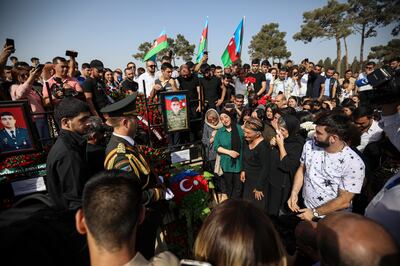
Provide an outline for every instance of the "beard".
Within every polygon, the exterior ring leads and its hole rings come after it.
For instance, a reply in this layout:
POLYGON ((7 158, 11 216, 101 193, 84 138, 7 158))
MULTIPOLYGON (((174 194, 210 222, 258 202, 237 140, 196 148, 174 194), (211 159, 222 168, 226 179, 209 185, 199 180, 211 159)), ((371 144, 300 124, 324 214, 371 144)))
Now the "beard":
POLYGON ((326 148, 330 146, 330 144, 328 140, 329 139, 326 139, 322 141, 318 141, 318 140, 314 138, 314 142, 316 146, 323 148, 326 148))

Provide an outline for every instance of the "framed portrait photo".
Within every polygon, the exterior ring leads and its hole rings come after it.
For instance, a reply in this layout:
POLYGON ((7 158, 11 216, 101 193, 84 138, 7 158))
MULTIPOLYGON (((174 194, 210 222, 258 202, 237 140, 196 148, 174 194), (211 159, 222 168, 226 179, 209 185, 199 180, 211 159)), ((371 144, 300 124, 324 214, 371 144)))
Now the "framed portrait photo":
POLYGON ((189 119, 188 104, 188 100, 187 91, 177 91, 175 92, 163 92, 159 95, 161 95, 161 100, 163 113, 163 117, 165 122, 167 132, 169 133, 181 131, 189 130, 189 119))
POLYGON ((28 103, 27 101, 0 101, 0 117, 1 121, 0 126, 0 157, 7 157, 21 154, 39 151, 41 148, 36 128, 32 120, 28 103))

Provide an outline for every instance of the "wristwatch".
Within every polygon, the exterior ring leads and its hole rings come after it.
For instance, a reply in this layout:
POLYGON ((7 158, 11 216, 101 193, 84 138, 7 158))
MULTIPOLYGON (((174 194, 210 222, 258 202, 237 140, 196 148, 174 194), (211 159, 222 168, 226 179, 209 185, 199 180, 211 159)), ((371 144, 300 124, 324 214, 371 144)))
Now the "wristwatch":
POLYGON ((320 218, 320 216, 314 207, 312 210, 312 212, 315 218, 320 218))

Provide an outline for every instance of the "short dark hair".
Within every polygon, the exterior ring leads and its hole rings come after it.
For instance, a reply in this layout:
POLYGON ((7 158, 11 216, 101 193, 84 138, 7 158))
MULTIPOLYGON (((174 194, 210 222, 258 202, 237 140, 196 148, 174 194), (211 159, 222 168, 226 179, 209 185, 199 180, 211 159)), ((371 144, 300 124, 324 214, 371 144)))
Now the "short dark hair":
POLYGON ((222 74, 222 79, 225 79, 232 80, 232 78, 233 78, 231 74, 224 74, 223 76, 222 74))
POLYGON ((372 65, 374 68, 376 65, 376 63, 372 61, 370 61, 366 63, 365 66, 370 65, 372 65))
POLYGON ((271 67, 271 65, 269 61, 267 60, 263 60, 261 64, 262 66, 266 65, 265 66, 271 67))
POLYGON ((331 70, 335 72, 335 68, 333 67, 329 67, 328 66, 327 71, 331 70))
POLYGON ((161 59, 161 61, 168 60, 166 61, 171 61, 171 59, 168 55, 164 55, 161 59))
POLYGON ((352 112, 353 119, 355 120, 360 118, 363 117, 367 116, 368 118, 372 118, 374 113, 373 109, 371 107, 367 106, 361 106, 357 108, 352 112))
POLYGON ((200 67, 200 72, 203 74, 209 71, 210 71, 210 66, 207 64, 202 64, 200 67))
POLYGON ((244 95, 242 94, 236 94, 235 97, 235 99, 244 99, 244 95))
POLYGON ((136 226, 138 223, 141 207, 141 197, 142 193, 140 183, 137 178, 132 177, 129 173, 119 170, 103 171, 91 178, 86 184, 83 193, 83 212, 86 224, 93 236, 97 244, 108 250, 118 249, 131 239, 136 226))
POLYGON ((85 112, 91 112, 87 103, 72 97, 66 97, 61 100, 59 104, 55 107, 54 112, 54 117, 59 126, 60 124, 61 126, 61 120, 64 118, 72 118, 77 117, 80 113, 85 112))
POLYGON ((319 126, 325 126, 325 131, 328 133, 337 135, 341 140, 345 140, 348 136, 347 137, 348 130, 350 127, 351 122, 349 118, 344 115, 340 114, 334 114, 328 113, 328 114, 320 116, 315 123, 315 124, 319 126))
POLYGON ((58 62, 66 63, 68 61, 63 57, 62 57, 56 56, 58 57, 54 57, 52 61, 53 64, 58 64, 58 62))
POLYGON ((192 61, 188 61, 187 63, 186 61, 186 65, 190 68, 193 68, 194 67, 194 63, 192 61))
POLYGON ((222 70, 222 67, 221 66, 217 66, 216 65, 215 70, 219 69, 217 70, 222 70))
POLYGON ((251 68, 249 64, 245 63, 244 65, 243 63, 243 69, 250 69, 251 68))
POLYGON ((352 71, 351 69, 347 69, 345 72, 345 74, 349 72, 353 72, 352 71))
POLYGON ((82 69, 90 68, 90 64, 88 63, 83 63, 81 66, 82 69))
POLYGON ((260 59, 256 58, 257 59, 253 59, 251 62, 252 66, 254 64, 260 65, 260 59))
POLYGON ((390 59, 389 62, 389 63, 397 61, 400 62, 400 57, 394 57, 390 59))
POLYGON ((10 116, 14 117, 14 114, 10 112, 6 112, 8 111, 0 113, 0 117, 6 116, 10 116))
MULTIPOLYGON (((211 64, 210 67, 212 69, 216 69, 217 68, 215 64, 211 64)), ((220 68, 222 69, 221 66, 220 68)))
POLYGON ((12 66, 6 66, 5 65, 4 70, 12 70, 12 66))
POLYGON ((179 102, 179 98, 177 97, 173 97, 171 100, 171 102, 179 102))
POLYGON ((161 66, 161 70, 172 69, 173 69, 173 68, 172 64, 165 62, 167 63, 163 63, 161 66))
POLYGON ((11 56, 10 58, 11 62, 13 60, 17 60, 18 62, 18 58, 14 56, 11 56))

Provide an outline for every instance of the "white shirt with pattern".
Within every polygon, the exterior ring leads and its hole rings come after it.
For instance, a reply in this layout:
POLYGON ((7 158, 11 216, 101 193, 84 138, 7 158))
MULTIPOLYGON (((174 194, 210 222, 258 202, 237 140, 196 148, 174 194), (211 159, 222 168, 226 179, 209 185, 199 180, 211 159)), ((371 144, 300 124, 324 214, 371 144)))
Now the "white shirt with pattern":
POLYGON ((340 152, 334 153, 327 153, 324 148, 318 147, 315 143, 314 138, 305 143, 300 161, 305 167, 303 190, 303 194, 304 202, 307 208, 316 208, 324 204, 333 199, 338 198, 339 190, 344 190, 356 194, 360 193, 365 175, 365 166, 362 160, 351 148, 346 145, 340 152))

